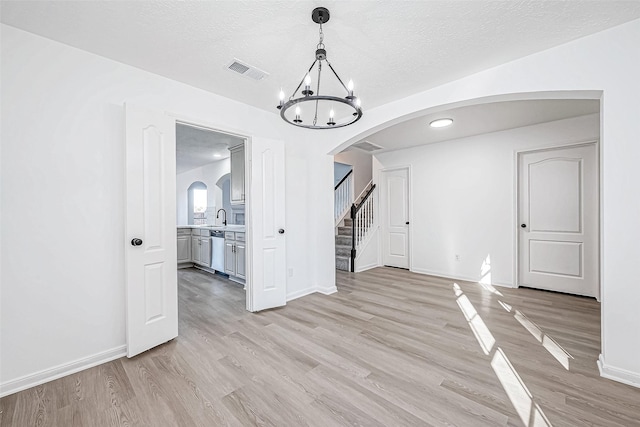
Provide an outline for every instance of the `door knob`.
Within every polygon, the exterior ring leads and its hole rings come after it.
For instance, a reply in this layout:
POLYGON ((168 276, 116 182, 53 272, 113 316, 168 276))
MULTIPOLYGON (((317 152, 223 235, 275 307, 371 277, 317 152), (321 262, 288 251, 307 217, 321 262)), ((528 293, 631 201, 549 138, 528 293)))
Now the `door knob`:
POLYGON ((142 245, 143 241, 142 240, 138 238, 135 238, 131 240, 131 245, 134 246, 138 246, 142 245))
POLYGON ((278 232, 280 234, 284 234, 285 232, 285 230, 283 229, 279 229, 278 232))
POLYGON ((522 223, 524 224, 521 224, 521 228, 526 228, 526 224, 522 223))
POLYGON ((404 224, 409 225, 409 221, 408 221, 404 224))

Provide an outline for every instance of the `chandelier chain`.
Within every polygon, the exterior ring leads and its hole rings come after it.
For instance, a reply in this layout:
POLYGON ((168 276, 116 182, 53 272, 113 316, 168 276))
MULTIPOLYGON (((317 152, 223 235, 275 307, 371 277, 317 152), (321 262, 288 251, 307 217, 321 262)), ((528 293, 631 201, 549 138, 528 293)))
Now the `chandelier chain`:
POLYGON ((324 36, 322 28, 322 20, 319 25, 319 42, 317 46, 318 49, 324 48, 324 42, 323 44, 324 36))
MULTIPOLYGON (((318 71, 317 88, 316 95, 320 96, 320 83, 321 73, 322 61, 320 61, 318 65, 318 71)), ((313 123, 314 127, 317 124, 318 112, 319 101, 320 100, 316 99, 315 106, 315 113, 313 123)))

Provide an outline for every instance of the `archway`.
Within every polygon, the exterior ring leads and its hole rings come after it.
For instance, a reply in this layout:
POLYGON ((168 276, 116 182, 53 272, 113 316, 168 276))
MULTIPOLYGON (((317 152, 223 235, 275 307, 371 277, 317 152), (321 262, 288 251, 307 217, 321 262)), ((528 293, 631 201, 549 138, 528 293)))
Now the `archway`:
POLYGON ((187 194, 187 217, 188 225, 206 224, 206 217, 205 215, 207 206, 207 185, 200 181, 195 181, 188 187, 187 194))

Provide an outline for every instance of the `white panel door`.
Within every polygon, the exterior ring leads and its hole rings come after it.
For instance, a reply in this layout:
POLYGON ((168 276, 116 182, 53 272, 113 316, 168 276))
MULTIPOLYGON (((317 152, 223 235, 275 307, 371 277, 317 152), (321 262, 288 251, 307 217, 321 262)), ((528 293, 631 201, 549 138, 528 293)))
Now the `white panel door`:
POLYGON ((254 311, 286 305, 286 272, 285 217, 285 184, 284 143, 280 141, 258 138, 251 140, 249 164, 250 179, 245 182, 250 182, 249 204, 250 208, 251 241, 249 246, 251 267, 249 281, 251 285, 247 300, 247 310, 254 311))
POLYGON ((384 211, 383 226, 383 265, 405 268, 409 268, 409 236, 408 232, 409 222, 408 177, 408 168, 399 169, 382 172, 382 203, 384 211))
POLYGON ((126 272, 127 356, 131 357, 172 339, 178 335, 177 286, 177 259, 175 191, 175 122, 162 113, 142 110, 126 105, 126 114, 126 272))
POLYGON ((597 297, 599 289, 598 220, 598 177, 596 143, 578 146, 519 154, 519 285, 580 295, 597 297))

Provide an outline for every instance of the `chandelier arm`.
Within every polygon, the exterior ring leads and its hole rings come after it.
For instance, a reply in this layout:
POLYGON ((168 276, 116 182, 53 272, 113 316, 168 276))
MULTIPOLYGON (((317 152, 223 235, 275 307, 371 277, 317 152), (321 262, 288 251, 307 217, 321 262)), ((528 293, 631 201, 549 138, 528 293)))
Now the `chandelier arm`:
POLYGON ((308 72, 306 73, 305 74, 297 87, 290 97, 289 99, 292 100, 290 99, 294 98, 297 92, 300 88, 304 82, 304 80, 307 74, 311 73, 310 72, 318 61, 317 59, 316 59, 309 68, 308 72))
POLYGON ((349 90, 338 75, 330 63, 326 58, 325 60, 334 74, 337 79, 343 87, 347 93, 348 95, 350 91, 349 90))

